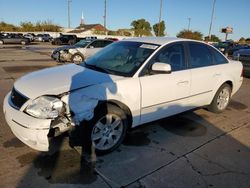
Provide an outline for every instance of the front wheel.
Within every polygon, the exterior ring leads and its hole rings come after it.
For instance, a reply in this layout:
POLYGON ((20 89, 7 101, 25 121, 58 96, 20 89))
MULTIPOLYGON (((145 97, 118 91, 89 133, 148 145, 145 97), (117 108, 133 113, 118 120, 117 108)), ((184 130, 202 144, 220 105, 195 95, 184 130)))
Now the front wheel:
POLYGON ((82 62, 83 62, 84 58, 83 56, 77 53, 77 54, 72 55, 71 60, 72 63, 78 64, 82 62))
POLYGON ((123 110, 122 111, 119 107, 112 105, 107 105, 105 110, 102 107, 101 111, 97 112, 95 116, 90 122, 87 133, 91 143, 94 148, 97 155, 100 155, 108 153, 114 150, 121 144, 125 137, 127 131, 128 123, 127 117, 123 110))
POLYGON ((213 112, 217 113, 221 113, 222 111, 226 109, 230 101, 231 97, 231 87, 230 85, 225 83, 219 88, 213 99, 213 100, 208 109, 213 112))

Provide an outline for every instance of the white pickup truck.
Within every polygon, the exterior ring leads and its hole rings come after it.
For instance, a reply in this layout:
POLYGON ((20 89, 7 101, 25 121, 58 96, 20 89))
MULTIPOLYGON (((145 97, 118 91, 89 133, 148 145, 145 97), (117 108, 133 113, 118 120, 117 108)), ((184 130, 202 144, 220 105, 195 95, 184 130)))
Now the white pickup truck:
POLYGON ((122 142, 128 129, 149 122, 199 107, 205 107, 210 110, 217 113, 221 112, 228 106, 231 96, 238 91, 243 81, 242 72, 242 64, 238 61, 229 60, 223 54, 213 47, 203 42, 176 38, 154 37, 128 39, 111 44, 88 59, 80 65, 72 64, 50 68, 28 74, 22 77, 16 81, 12 90, 5 98, 4 105, 4 112, 6 120, 14 134, 24 143, 37 150, 48 151, 49 147, 49 137, 68 130, 72 126, 84 126, 84 138, 94 145, 97 154, 102 154, 110 152, 117 148, 122 142))

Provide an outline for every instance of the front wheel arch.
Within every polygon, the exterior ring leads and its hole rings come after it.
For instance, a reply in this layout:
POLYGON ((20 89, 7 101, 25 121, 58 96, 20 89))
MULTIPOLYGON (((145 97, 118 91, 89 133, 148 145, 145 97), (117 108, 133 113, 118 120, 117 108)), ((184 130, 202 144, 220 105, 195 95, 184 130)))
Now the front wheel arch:
POLYGON ((95 113, 102 109, 102 108, 106 108, 108 104, 109 105, 113 105, 118 107, 122 110, 123 110, 127 117, 128 121, 128 128, 131 128, 132 126, 133 121, 133 117, 131 111, 128 106, 121 102, 117 100, 110 100, 106 101, 99 101, 98 104, 95 109, 94 112, 95 113))

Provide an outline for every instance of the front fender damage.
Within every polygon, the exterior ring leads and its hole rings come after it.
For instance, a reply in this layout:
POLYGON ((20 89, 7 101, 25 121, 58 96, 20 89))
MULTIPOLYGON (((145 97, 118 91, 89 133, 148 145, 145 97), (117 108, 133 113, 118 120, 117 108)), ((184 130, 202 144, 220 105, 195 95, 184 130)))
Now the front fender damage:
POLYGON ((87 120, 88 121, 92 119, 94 115, 94 110, 98 104, 99 101, 107 100, 107 95, 111 90, 112 92, 112 86, 108 87, 100 85, 93 85, 95 86, 90 86, 86 88, 80 89, 70 93, 69 94, 62 97, 62 101, 68 105, 69 109, 73 114, 72 120, 75 125, 79 125, 83 120, 87 120))

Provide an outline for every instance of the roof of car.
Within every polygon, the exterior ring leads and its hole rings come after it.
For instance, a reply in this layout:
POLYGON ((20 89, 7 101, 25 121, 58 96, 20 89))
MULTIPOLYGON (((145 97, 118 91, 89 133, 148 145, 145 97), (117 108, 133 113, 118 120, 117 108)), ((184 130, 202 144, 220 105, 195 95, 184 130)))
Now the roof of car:
POLYGON ((186 40, 185 41, 189 39, 185 39, 173 37, 139 37, 137 38, 132 38, 124 39, 124 41, 133 41, 140 42, 149 43, 162 45, 170 42, 178 41, 182 41, 186 40))

